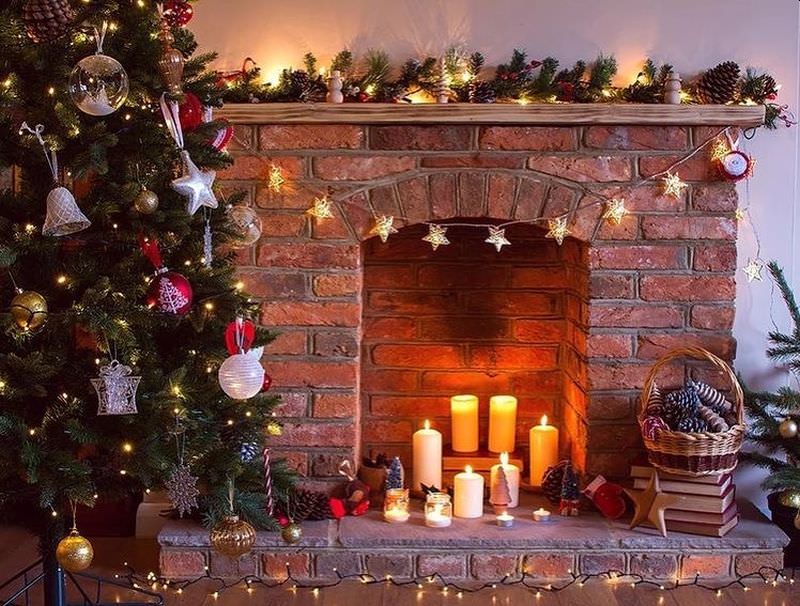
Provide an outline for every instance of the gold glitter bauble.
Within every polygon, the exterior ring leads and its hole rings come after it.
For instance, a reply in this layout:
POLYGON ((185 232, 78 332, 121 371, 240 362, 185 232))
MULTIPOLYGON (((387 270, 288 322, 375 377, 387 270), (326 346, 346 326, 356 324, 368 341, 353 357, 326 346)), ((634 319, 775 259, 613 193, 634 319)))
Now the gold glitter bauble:
POLYGON ((10 312, 13 319, 17 326, 23 330, 36 330, 43 326, 46 322, 48 309, 46 300, 42 295, 34 291, 21 291, 12 300, 10 306, 10 312))
POLYGON ((289 544, 296 544, 301 541, 303 533, 302 527, 298 524, 292 522, 283 527, 281 534, 284 541, 289 544))
POLYGON ((225 516, 211 531, 210 536, 210 542, 213 549, 223 555, 233 558, 237 558, 251 551, 256 539, 256 531, 250 524, 245 521, 241 520, 235 515, 225 516))
POLYGON ((793 419, 789 418, 781 422, 779 426, 779 432, 781 436, 786 439, 795 438, 798 434, 798 427, 797 422, 793 419))
POLYGON ((79 534, 77 530, 73 529, 68 536, 62 539, 59 543, 56 549, 56 558, 60 566, 65 570, 69 572, 79 572, 85 570, 91 565, 94 553, 91 543, 85 538, 79 534))
POLYGON ((158 209, 159 203, 159 197, 153 192, 143 187, 134 200, 134 207, 136 211, 142 214, 152 214, 158 209))
POLYGON ((800 491, 788 490, 781 493, 778 498, 780 504, 784 506, 794 508, 800 510, 800 491))

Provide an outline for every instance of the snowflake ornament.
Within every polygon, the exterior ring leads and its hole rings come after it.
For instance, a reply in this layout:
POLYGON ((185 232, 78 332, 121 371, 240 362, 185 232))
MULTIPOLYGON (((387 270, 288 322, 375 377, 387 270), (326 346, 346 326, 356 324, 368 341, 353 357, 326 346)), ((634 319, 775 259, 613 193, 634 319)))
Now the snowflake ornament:
POLYGON ((197 497, 200 493, 197 487, 198 478, 192 475, 189 467, 182 463, 174 468, 172 474, 165 484, 168 496, 173 506, 177 511, 180 517, 191 512, 191 510, 198 507, 197 497))

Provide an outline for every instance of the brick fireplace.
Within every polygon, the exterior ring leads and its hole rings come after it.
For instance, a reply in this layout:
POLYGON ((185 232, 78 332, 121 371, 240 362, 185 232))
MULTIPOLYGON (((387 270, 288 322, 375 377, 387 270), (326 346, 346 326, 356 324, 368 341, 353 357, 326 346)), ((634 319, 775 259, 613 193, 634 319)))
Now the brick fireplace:
MULTIPOLYGON (((664 169, 726 125, 748 126, 758 119, 750 108, 617 108, 564 106, 480 108, 479 116, 444 113, 442 109, 400 108, 244 106, 223 112, 237 124, 231 150, 236 163, 218 177, 226 190, 244 189, 264 220, 263 238, 240 256, 240 272, 248 290, 263 301, 261 322, 280 333, 263 358, 283 401, 284 434, 272 442, 301 472, 320 482, 336 480, 338 462, 376 449, 400 455, 410 464, 410 434, 428 417, 448 438, 449 395, 466 392, 479 394, 484 428, 490 394, 511 393, 519 398, 518 436, 524 452, 529 425, 546 413, 562 431, 562 451, 588 472, 624 477, 641 446, 635 415, 637 393, 652 362, 675 345, 700 345, 730 360, 736 348, 730 332, 734 315, 737 195, 733 184, 718 181, 704 149, 676 170, 689 186, 679 198, 664 196, 657 182, 632 189, 633 182, 664 169), (426 222, 498 222, 549 217, 582 207, 592 200, 590 191, 624 198, 631 213, 618 227, 603 220, 598 205, 576 213, 571 236, 559 247, 539 225, 514 225, 505 233, 512 244, 498 253, 476 229, 453 227, 447 234, 452 244, 434 251, 423 240, 426 222), (369 235, 373 214, 393 215, 399 231, 385 243, 369 235), (328 192, 336 201, 333 219, 319 220, 304 214, 314 199, 328 192), (272 165, 280 167, 287 182, 278 194, 268 188, 266 178, 272 165)), ((680 380, 682 369, 676 368, 668 379, 680 380)))

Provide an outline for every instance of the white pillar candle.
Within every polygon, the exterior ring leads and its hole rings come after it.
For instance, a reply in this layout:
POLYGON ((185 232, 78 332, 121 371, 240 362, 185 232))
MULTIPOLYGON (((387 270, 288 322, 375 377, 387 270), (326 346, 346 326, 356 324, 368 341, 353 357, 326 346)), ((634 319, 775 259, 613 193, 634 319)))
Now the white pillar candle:
POLYGON ((477 396, 471 395, 456 395, 451 398, 451 405, 452 449, 456 452, 476 452, 479 448, 479 409, 477 396))
POLYGON ((422 483, 429 487, 435 486, 439 491, 442 487, 442 435, 439 431, 430 428, 430 422, 425 420, 424 427, 413 434, 412 446, 413 450, 413 475, 414 481, 413 488, 420 491, 422 483))
POLYGON ((500 454, 500 463, 491 467, 490 474, 490 503, 495 504, 501 504, 498 496, 499 482, 499 469, 502 467, 506 477, 509 491, 510 501, 506 504, 508 508, 514 508, 518 506, 519 498, 520 474, 520 469, 516 466, 509 463, 509 455, 506 451, 500 454))
POLYGON ((502 395, 495 395, 490 398, 489 427, 488 449, 493 453, 513 452, 515 448, 516 418, 517 412, 517 400, 514 396, 502 395))
POLYGON ((474 473, 471 466, 467 465, 464 472, 457 474, 454 478, 454 516, 462 518, 477 518, 482 517, 483 513, 484 483, 484 479, 480 474, 474 473))
POLYGON ((545 414, 541 419, 540 425, 532 427, 529 434, 530 458, 530 482, 532 486, 540 486, 542 482, 542 478, 548 467, 558 464, 558 429, 552 426, 547 424, 548 419, 545 414))

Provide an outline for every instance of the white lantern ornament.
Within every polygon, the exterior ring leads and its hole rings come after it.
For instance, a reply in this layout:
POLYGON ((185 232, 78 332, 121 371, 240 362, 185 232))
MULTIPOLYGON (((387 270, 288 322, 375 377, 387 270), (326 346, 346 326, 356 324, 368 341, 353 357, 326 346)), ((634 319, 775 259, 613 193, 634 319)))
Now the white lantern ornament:
POLYGON ((221 365, 218 373, 218 377, 221 388, 229 397, 239 400, 249 399, 259 393, 264 386, 265 372, 260 362, 264 347, 251 348, 255 335, 255 328, 254 324, 239 317, 229 325, 226 331, 226 344, 230 355, 221 365))

